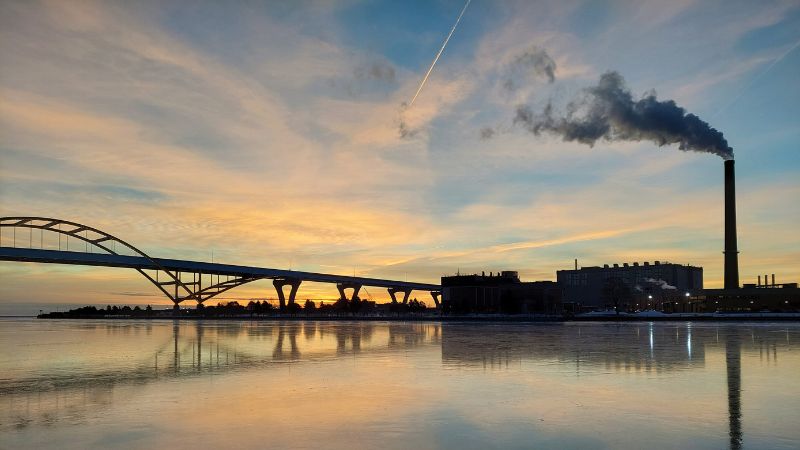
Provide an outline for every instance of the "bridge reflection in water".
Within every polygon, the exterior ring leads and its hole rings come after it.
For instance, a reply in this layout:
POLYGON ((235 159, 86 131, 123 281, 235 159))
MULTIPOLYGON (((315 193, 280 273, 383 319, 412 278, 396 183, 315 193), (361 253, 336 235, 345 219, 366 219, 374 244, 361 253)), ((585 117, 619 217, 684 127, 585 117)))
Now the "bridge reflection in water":
POLYGON ((425 369, 433 376, 443 377, 451 370, 509 373, 528 371, 531 366, 579 381, 582 376, 589 382, 599 373, 640 375, 667 378, 687 372, 703 376, 713 372, 718 379, 709 389, 723 390, 727 386, 728 431, 731 448, 741 448, 747 417, 742 415, 742 389, 747 387, 747 377, 742 378, 742 354, 761 365, 776 366, 781 355, 799 348, 798 335, 779 324, 772 326, 694 324, 533 324, 349 322, 283 322, 39 321, 28 324, 33 331, 27 336, 24 331, 20 348, 57 348, 58 355, 48 352, 30 357, 7 350, 11 359, 0 367, 6 374, 0 382, 0 394, 4 403, 0 411, 0 430, 86 422, 86 414, 134 400, 141 386, 198 379, 228 380, 237 374, 262 374, 266 384, 272 371, 290 368, 296 374, 318 369, 320 364, 331 363, 337 368, 350 357, 374 365, 384 365, 387 375, 399 364, 439 364, 425 369), (709 353, 713 365, 725 364, 723 371, 708 371, 709 353))
MULTIPOLYGON (((195 321, 97 321, 37 321, 41 324, 52 325, 48 331, 67 335, 91 335, 92 339, 75 342, 63 349, 59 358, 65 365, 53 365, 51 361, 41 361, 37 368, 11 370, 9 378, 0 379, 0 394, 12 409, 0 409, 0 429, 5 426, 24 427, 37 423, 48 425, 58 421, 66 413, 73 415, 79 410, 107 406, 121 399, 113 392, 119 387, 207 375, 212 376, 247 370, 268 370, 286 363, 298 365, 367 353, 374 356, 439 344, 441 325, 430 323, 401 323, 383 324, 367 322, 279 322, 195 321)), ((44 342, 28 342, 23 345, 48 345, 44 342)))

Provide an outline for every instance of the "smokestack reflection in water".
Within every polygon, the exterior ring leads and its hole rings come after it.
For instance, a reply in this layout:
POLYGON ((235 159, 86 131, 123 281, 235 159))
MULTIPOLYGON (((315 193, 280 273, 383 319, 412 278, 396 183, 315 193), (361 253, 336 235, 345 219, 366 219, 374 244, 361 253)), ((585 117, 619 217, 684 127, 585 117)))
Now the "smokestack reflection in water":
POLYGON ((726 339, 726 357, 728 400, 730 449, 741 449, 742 445, 741 414, 741 345, 738 335, 735 330, 729 330, 726 339))

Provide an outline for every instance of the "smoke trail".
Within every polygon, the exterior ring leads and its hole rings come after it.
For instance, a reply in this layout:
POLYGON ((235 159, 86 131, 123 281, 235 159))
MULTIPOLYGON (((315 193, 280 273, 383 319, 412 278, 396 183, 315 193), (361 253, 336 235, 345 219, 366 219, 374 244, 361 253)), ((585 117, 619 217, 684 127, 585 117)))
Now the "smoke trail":
POLYGON ((467 0, 459 15, 457 19, 443 43, 422 80, 415 94, 410 102, 409 101, 408 107, 411 107, 423 88, 431 73, 435 65, 442 54, 447 44, 454 32, 460 21, 471 1, 472 0, 467 0))
POLYGON ((504 88, 509 91, 515 90, 520 81, 514 78, 522 78, 522 81, 527 81, 528 72, 531 68, 535 76, 547 78, 548 83, 553 83, 555 80, 556 63, 544 49, 534 45, 515 57, 509 66, 509 76, 503 84, 504 88))
POLYGON ((520 124, 536 136, 544 132, 560 135, 566 141, 575 141, 592 146, 601 138, 610 141, 651 141, 660 146, 678 144, 680 150, 713 153, 725 159, 733 159, 733 151, 722 134, 695 115, 687 112, 672 100, 658 101, 654 93, 648 93, 639 101, 634 100, 621 75, 612 71, 602 75, 597 85, 585 89, 584 96, 567 104, 566 115, 557 115, 549 103, 541 114, 534 114, 528 105, 517 106, 514 124, 520 124))
POLYGON ((678 289, 676 287, 671 285, 667 282, 665 280, 659 279, 649 278, 645 278, 644 281, 658 286, 663 290, 674 290, 678 289))

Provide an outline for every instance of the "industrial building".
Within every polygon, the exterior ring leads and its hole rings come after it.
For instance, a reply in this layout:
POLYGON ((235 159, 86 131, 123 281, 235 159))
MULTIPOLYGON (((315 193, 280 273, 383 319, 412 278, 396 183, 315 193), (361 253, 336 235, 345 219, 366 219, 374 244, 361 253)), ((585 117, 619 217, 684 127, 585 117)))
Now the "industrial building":
POLYGON ((557 312, 578 313, 602 309, 615 309, 620 312, 650 310, 658 310, 666 313, 705 312, 779 312, 800 311, 800 290, 797 283, 776 284, 774 274, 770 284, 766 275, 756 283, 740 285, 736 220, 734 160, 724 160, 724 289, 703 289, 703 267, 658 261, 638 263, 639 262, 577 268, 577 260, 574 270, 558 270, 556 283, 546 281, 526 283, 521 282, 517 272, 509 271, 486 275, 457 275, 442 278, 443 313, 493 313, 557 312))
POLYGON ((599 309, 616 308, 620 311, 655 309, 661 309, 665 303, 673 303, 697 292, 703 288, 703 268, 694 266, 675 264, 667 262, 639 262, 577 268, 573 270, 557 270, 557 282, 563 289, 565 309, 577 312, 599 309))
POLYGON ((800 290, 797 283, 776 284, 774 273, 770 284, 765 273, 762 283, 760 274, 757 284, 744 284, 741 288, 739 282, 738 250, 736 220, 735 193, 735 164, 733 159, 724 161, 724 175, 725 189, 724 194, 725 216, 724 289, 711 289, 705 290, 692 299, 691 308, 705 312, 728 311, 771 311, 775 312, 800 310, 800 290))
POLYGON ((442 294, 442 312, 460 314, 469 313, 505 313, 509 314, 528 313, 559 313, 562 309, 562 291, 559 285, 553 281, 521 282, 517 271, 503 271, 498 273, 463 275, 446 276, 441 278, 442 294))
POLYGON ((676 305, 671 308, 669 304, 665 309, 666 312, 795 312, 800 310, 800 288, 797 283, 776 283, 774 273, 771 284, 765 274, 763 284, 759 275, 757 283, 746 283, 739 289, 705 289, 689 297, 686 305, 676 305))
POLYGON ((557 279, 564 292, 563 302, 565 309, 577 312, 595 309, 615 308, 619 311, 630 311, 652 309, 668 312, 791 312, 800 310, 800 290, 797 283, 776 284, 774 274, 770 283, 766 275, 756 283, 740 285, 736 216, 735 185, 735 161, 729 158, 724 163, 724 289, 703 289, 703 268, 666 263, 637 263, 598 267, 588 267, 572 270, 557 271, 557 279))

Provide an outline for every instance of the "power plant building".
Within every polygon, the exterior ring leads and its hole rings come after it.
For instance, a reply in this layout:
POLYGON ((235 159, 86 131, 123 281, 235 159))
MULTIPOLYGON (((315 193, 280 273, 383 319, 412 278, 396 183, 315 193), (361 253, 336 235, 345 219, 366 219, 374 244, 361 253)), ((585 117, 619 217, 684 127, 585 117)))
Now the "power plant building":
POLYGON ((469 313, 505 313, 509 314, 526 313, 557 313, 561 311, 562 290, 558 284, 552 281, 522 282, 519 278, 518 271, 503 271, 498 273, 446 276, 441 278, 442 294, 442 312, 460 314, 469 313))
POLYGON ((627 310, 661 309, 667 303, 673 303, 697 292, 703 288, 703 267, 656 261, 654 263, 646 262, 639 264, 639 262, 599 266, 583 267, 579 269, 557 271, 557 281, 564 291, 563 301, 566 308, 578 312, 597 309, 612 308, 627 310))

